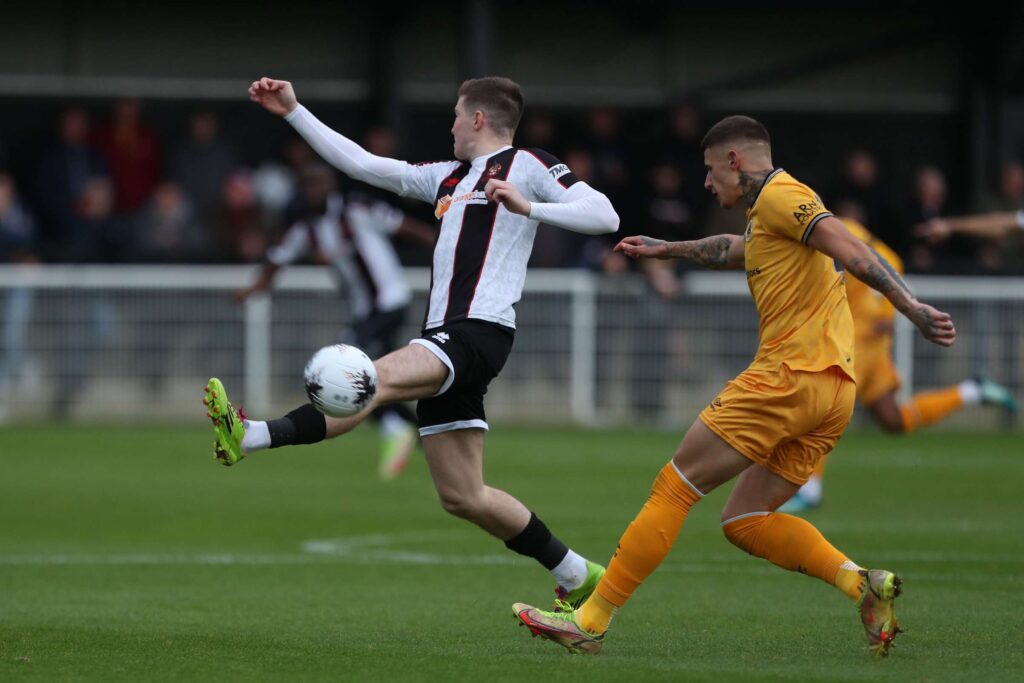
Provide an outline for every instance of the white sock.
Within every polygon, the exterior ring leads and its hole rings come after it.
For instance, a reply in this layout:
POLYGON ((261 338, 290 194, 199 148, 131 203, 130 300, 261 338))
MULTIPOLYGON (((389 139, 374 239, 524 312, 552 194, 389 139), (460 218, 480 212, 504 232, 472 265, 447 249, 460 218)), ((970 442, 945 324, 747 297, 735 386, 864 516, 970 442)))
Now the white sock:
POLYGON ((379 430, 382 437, 390 437, 407 429, 408 427, 406 421, 401 418, 398 414, 392 411, 387 411, 383 415, 379 424, 379 430))
POLYGON ((550 570, 552 575, 560 586, 569 591, 573 590, 581 586, 587 578, 587 563, 585 559, 570 549, 563 559, 554 569, 550 570))
POLYGON ((241 444, 242 450, 247 453, 258 450, 269 448, 271 444, 271 439, 269 429, 265 421, 245 420, 246 432, 241 444))
POLYGON ((852 571, 861 571, 864 569, 858 565, 851 560, 846 560, 840 565, 840 569, 852 571))
POLYGON ((978 405, 981 401, 981 390, 979 384, 974 380, 965 380, 959 384, 958 389, 964 405, 978 405))
POLYGON ((807 503, 813 505, 817 505, 821 502, 823 491, 823 487, 821 477, 813 474, 804 485, 800 488, 799 493, 800 497, 807 503))

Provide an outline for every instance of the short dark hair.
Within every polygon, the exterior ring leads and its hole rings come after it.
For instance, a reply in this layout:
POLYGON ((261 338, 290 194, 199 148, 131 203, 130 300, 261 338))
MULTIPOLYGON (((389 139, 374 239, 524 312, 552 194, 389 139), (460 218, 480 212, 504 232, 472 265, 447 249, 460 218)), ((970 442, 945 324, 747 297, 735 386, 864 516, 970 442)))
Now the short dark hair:
POLYGON ((520 87, 515 81, 504 77, 485 77, 463 81, 458 91, 458 96, 464 98, 464 106, 469 113, 479 110, 484 112, 491 127, 497 131, 514 133, 520 121, 524 106, 524 102, 520 87))
POLYGON ((701 151, 703 152, 710 148, 727 142, 746 141, 763 142, 770 146, 770 136, 764 125, 749 116, 741 115, 734 115, 725 118, 714 125, 706 134, 701 143, 701 151))

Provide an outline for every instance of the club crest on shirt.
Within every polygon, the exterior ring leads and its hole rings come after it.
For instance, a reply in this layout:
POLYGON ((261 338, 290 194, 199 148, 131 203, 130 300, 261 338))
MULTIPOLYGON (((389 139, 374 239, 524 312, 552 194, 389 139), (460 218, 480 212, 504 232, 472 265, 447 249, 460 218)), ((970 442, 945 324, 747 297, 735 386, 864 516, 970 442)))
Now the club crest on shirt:
POLYGON ((753 226, 752 221, 748 221, 744 234, 744 241, 747 242, 751 241, 752 237, 752 228, 753 226))
POLYGON ((434 214, 437 219, 441 219, 444 214, 448 211, 452 203, 452 196, 449 194, 442 197, 437 201, 434 214))
POLYGON ((487 169, 486 174, 487 177, 493 177, 500 173, 503 167, 501 163, 496 163, 487 169))

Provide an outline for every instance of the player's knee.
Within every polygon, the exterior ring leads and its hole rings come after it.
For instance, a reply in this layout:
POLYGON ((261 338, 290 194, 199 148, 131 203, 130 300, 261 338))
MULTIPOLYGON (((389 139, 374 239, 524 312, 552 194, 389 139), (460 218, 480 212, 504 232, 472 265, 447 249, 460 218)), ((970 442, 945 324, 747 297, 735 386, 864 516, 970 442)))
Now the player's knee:
POLYGON ((439 490, 439 500, 442 507, 446 512, 456 517, 463 519, 473 519, 481 507, 479 497, 471 494, 453 489, 439 490))
POLYGON ((722 531, 729 542, 748 553, 753 555, 757 555, 754 548, 758 533, 760 527, 766 519, 766 515, 754 515, 754 516, 729 519, 722 519, 722 531))
POLYGON ((729 542, 736 546, 741 547, 740 543, 743 536, 742 531, 732 524, 726 523, 725 524, 723 519, 723 523, 721 528, 724 535, 729 542))

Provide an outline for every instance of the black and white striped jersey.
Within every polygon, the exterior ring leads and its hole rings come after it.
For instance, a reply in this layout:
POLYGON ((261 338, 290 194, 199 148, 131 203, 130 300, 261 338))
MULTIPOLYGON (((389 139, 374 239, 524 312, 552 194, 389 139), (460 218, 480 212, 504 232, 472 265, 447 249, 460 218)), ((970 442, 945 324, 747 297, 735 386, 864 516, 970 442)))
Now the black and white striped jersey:
POLYGON ((375 312, 388 312, 404 307, 410 302, 411 292, 390 239, 404 220, 404 213, 384 202, 353 196, 347 201, 337 192, 328 198, 326 213, 312 221, 298 221, 287 230, 278 244, 268 249, 267 259, 278 266, 290 264, 310 253, 316 253, 338 273, 350 290, 354 317, 363 318, 375 312))
POLYGON ((431 288, 424 328, 429 329, 469 317, 515 328, 514 304, 520 300, 538 222, 588 234, 615 233, 619 219, 607 197, 576 178, 565 164, 543 151, 506 146, 469 161, 451 161, 413 165, 403 161, 375 156, 319 121, 302 104, 284 117, 326 161, 355 179, 432 204, 441 229, 433 255, 431 288), (483 189, 491 178, 510 181, 531 204, 529 217, 513 213, 488 200, 483 189))
POLYGON ((578 181, 569 168, 543 150, 506 147, 468 162, 446 162, 408 166, 403 175, 401 195, 434 203, 436 216, 440 222, 440 233, 433 255, 430 297, 424 328, 429 329, 466 318, 484 320, 515 328, 514 304, 520 300, 539 218, 512 213, 486 198, 484 189, 489 179, 508 180, 532 203, 562 203, 599 193, 578 181))

